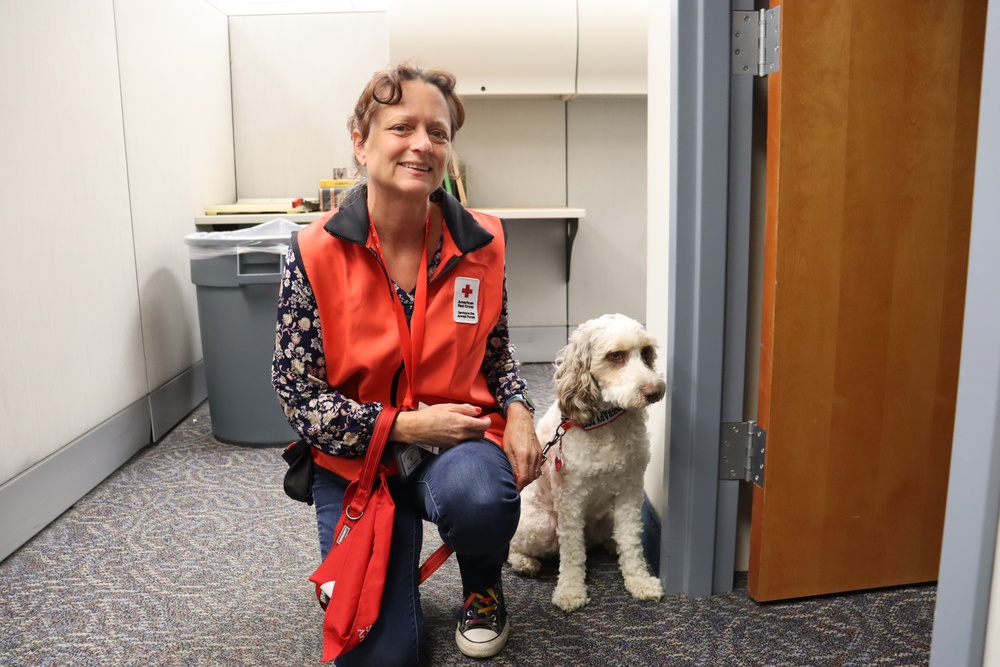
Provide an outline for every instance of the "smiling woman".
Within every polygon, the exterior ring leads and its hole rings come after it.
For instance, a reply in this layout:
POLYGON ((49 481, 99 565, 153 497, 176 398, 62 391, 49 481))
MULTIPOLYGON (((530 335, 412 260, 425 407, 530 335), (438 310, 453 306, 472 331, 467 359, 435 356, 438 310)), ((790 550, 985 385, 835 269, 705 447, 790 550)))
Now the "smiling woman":
MULTIPOLYGON (((521 489, 536 479, 541 456, 526 388, 510 346, 507 318, 504 229, 500 218, 467 209, 441 187, 452 157, 452 139, 465 122, 465 110, 450 73, 403 64, 376 73, 361 94, 349 123, 360 181, 341 207, 323 216, 291 238, 282 285, 272 380, 290 423, 310 446, 315 468, 312 487, 323 559, 330 554, 348 483, 358 477, 381 416, 401 410, 389 426, 388 440, 398 454, 381 461, 395 505, 392 542, 378 620, 370 627, 359 628, 365 640, 339 657, 339 649, 323 651, 343 665, 417 665, 424 634, 424 619, 419 603, 419 559, 423 520, 437 524, 444 543, 456 553, 462 580, 464 606, 454 638, 465 655, 488 658, 503 649, 510 631, 500 575, 518 521, 521 489)), ((327 609, 338 608, 337 587, 323 580, 333 592, 327 609)))

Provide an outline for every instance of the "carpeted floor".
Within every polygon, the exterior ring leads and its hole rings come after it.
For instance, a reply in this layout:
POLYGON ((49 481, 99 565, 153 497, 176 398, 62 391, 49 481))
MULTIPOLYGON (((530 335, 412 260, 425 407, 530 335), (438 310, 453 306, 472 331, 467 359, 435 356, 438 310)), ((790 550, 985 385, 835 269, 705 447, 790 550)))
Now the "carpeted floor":
MULTIPOLYGON (((318 664, 322 615, 308 579, 318 559, 313 510, 282 495, 281 480, 285 467, 278 450, 227 446, 212 437, 207 403, 196 410, 157 445, 144 450, 0 565, 0 666, 123 666, 142 665, 285 666, 318 664)), ((578 612, 566 615, 548 602, 556 579, 556 563, 548 565, 536 580, 505 572, 505 587, 513 625, 509 645, 496 659, 476 662, 461 656, 453 642, 460 592, 453 558, 421 588, 431 638, 430 665, 538 666, 557 665, 688 665, 717 666, 924 665, 928 662, 935 596, 934 586, 919 586, 759 606, 747 596, 745 578, 737 577, 735 592, 701 600, 672 595, 660 603, 637 603, 627 595, 614 559, 597 550, 588 559, 588 584, 593 602, 578 612)), ((540 407, 546 405, 552 392, 548 365, 526 365, 540 407)), ((436 547, 436 534, 428 530, 425 549, 436 547)))

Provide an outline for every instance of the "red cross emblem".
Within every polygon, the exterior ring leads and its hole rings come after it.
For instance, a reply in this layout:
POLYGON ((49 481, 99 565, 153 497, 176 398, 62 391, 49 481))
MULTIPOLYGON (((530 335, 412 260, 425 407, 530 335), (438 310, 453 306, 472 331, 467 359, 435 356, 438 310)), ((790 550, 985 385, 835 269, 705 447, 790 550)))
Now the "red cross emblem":
POLYGON ((467 298, 470 296, 473 291, 470 284, 466 284, 464 288, 461 290, 463 295, 467 298))

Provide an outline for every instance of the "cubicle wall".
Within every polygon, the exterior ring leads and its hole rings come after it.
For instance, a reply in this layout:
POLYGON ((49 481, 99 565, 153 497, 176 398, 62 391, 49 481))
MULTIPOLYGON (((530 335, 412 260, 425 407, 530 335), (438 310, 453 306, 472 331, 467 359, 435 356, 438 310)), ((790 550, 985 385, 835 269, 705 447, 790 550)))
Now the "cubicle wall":
POLYGON ((163 2, 144 0, 140 2, 115 3, 118 55, 129 186, 129 195, 148 390, 153 391, 202 358, 195 295, 191 285, 188 256, 181 238, 192 231, 191 216, 203 213, 206 204, 232 200, 235 196, 227 18, 203 1, 163 2))
POLYGON ((163 431, 205 396, 196 379, 201 350, 183 235, 191 230, 191 217, 208 203, 234 197, 226 17, 200 0, 114 2, 110 0, 66 3, 54 0, 11 0, 0 7, 0 119, 0 219, 7 248, 0 266, 0 469, 0 558, 6 556, 154 438, 154 411, 163 431), (153 410, 151 398, 163 389, 177 407, 160 412, 153 410))
POLYGON ((353 150, 346 122, 362 89, 374 72, 388 65, 387 20, 385 12, 254 15, 230 16, 232 92, 237 189, 239 198, 317 197, 319 179, 330 178, 333 167, 353 167, 353 150))

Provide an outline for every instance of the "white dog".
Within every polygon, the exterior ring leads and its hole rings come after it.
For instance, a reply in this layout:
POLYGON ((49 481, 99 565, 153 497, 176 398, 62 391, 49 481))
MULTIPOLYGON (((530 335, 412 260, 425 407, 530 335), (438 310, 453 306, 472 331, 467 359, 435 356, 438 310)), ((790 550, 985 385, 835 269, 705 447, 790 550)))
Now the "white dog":
POLYGON ((650 459, 645 407, 664 398, 665 380, 655 371, 656 343, 638 322, 619 314, 605 315, 580 325, 556 360, 555 381, 557 399, 540 420, 537 431, 541 443, 553 442, 546 453, 542 476, 522 491, 520 523, 511 544, 509 561, 515 572, 537 575, 541 558, 559 555, 559 576, 551 601, 566 612, 578 609, 589 601, 585 584, 587 547, 601 543, 617 553, 626 588, 636 600, 660 600, 664 593, 660 580, 649 573, 641 545, 641 517, 644 471, 650 459))

